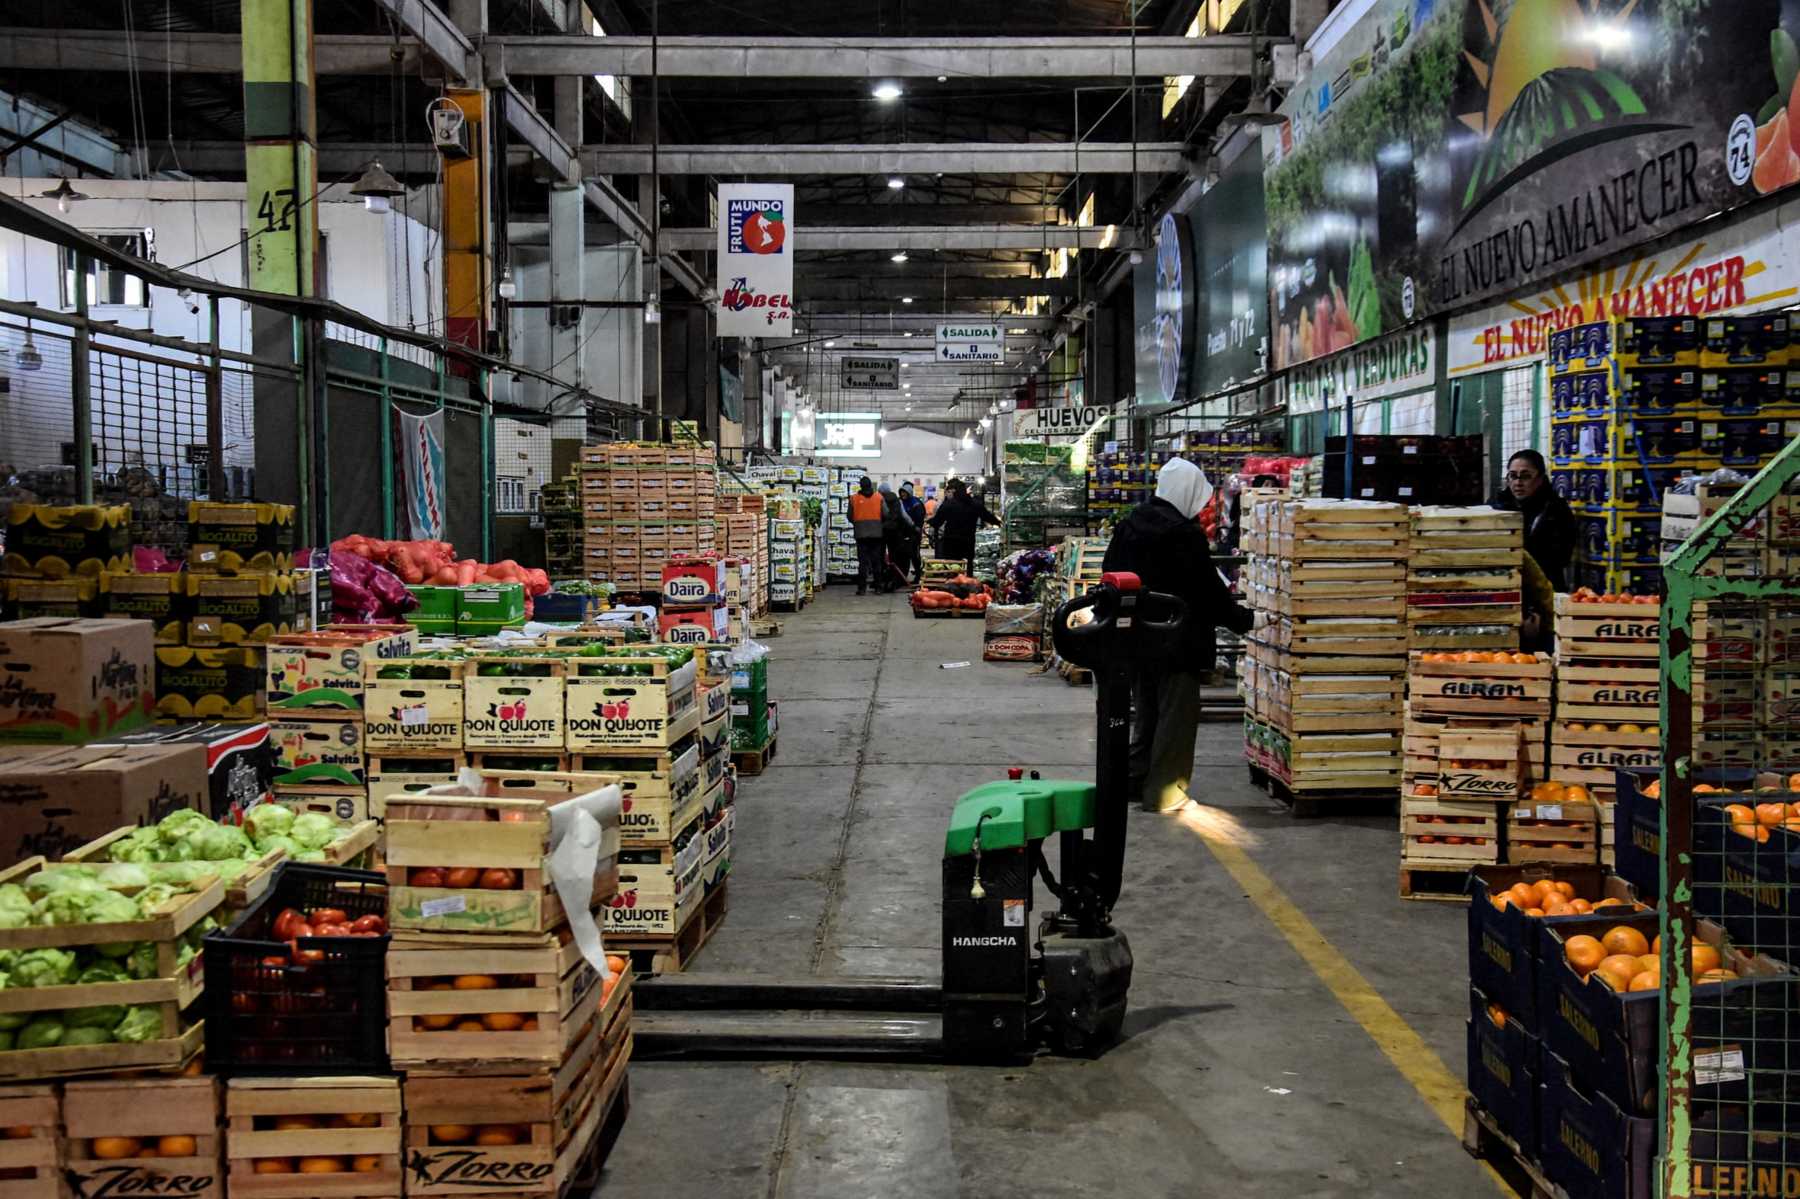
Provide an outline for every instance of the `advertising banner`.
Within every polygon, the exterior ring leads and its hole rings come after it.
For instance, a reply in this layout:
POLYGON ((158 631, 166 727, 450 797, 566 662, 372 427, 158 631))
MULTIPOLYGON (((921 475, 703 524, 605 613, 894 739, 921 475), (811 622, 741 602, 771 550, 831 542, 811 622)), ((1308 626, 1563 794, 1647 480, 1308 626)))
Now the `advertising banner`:
POLYGON ((1051 436, 1073 437, 1087 434, 1103 422, 1109 422, 1116 409, 1110 405, 1081 405, 1077 404, 1050 408, 1036 408, 1017 412, 1015 416, 1013 436, 1029 438, 1051 436))
POLYGON ((444 413, 440 411, 416 416, 398 410, 394 413, 397 462, 396 476, 399 532, 402 539, 441 540, 444 536, 444 413))
POLYGON ((718 336, 792 336, 794 236, 793 222, 794 190, 790 184, 747 183, 733 184, 718 184, 718 266, 717 289, 720 297, 717 330, 718 336))
POLYGON ((881 453, 880 444, 881 418, 879 413, 832 412, 818 415, 816 426, 816 452, 822 456, 870 458, 879 457, 881 453))
POLYGON ((937 362, 973 362, 998 363, 1004 361, 1004 330, 999 324, 960 323, 938 325, 936 331, 937 362))
POLYGON ((1288 403, 1291 412, 1306 412, 1340 405, 1346 394, 1360 403, 1432 387, 1436 382, 1435 329, 1428 323, 1361 345, 1333 357, 1297 366, 1288 376, 1288 403))
POLYGON ((1787 112, 1800 64, 1800 11, 1784 19, 1784 0, 1379 0, 1291 92, 1282 108, 1285 124, 1265 130, 1263 143, 1275 368, 1331 354, 1436 312, 1516 292, 1800 181, 1800 115, 1787 112))
POLYGON ((895 358, 871 358, 846 356, 840 360, 840 387, 845 390, 884 391, 899 391, 899 360, 895 358))
POLYGON ((1618 316, 1710 315, 1757 311, 1792 304, 1800 293, 1800 262, 1786 245, 1782 230, 1800 219, 1800 202, 1791 202, 1726 225, 1710 226, 1706 237, 1678 241, 1638 253, 1622 263, 1584 273, 1536 295, 1495 305, 1452 320, 1446 357, 1449 377, 1500 368, 1543 357, 1550 331, 1618 316))
POLYGON ((1196 231, 1200 297, 1198 315, 1200 330, 1197 394, 1206 395, 1221 391, 1262 373, 1268 338, 1267 246, 1261 159, 1255 152, 1242 153, 1201 200, 1196 231))

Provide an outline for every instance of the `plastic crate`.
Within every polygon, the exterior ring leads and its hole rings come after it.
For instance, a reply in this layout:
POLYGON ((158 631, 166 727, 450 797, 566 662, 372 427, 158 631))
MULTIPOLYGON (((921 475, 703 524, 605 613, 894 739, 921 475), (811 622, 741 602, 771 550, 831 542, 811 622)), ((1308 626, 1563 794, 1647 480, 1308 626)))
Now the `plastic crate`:
POLYGON ((290 862, 283 864, 267 891, 226 928, 205 937, 208 1072, 220 1075, 355 1075, 388 1073, 385 962, 390 936, 301 938, 298 948, 322 952, 323 960, 304 965, 290 964, 288 944, 275 938, 270 927, 283 909, 338 908, 354 919, 365 915, 387 916, 387 885, 381 873, 290 862))

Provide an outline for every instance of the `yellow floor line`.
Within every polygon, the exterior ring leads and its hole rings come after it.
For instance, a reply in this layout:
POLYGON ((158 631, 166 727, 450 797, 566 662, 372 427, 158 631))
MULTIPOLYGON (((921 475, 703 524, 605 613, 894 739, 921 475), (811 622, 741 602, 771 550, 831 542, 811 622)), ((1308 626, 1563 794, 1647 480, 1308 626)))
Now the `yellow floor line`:
MULTIPOLYGON (((1190 806, 1183 812, 1182 823, 1196 833, 1244 891, 1247 897, 1270 921, 1368 1035, 1396 1069, 1459 1141, 1463 1133, 1465 1084, 1447 1068, 1439 1056, 1305 916, 1286 895, 1228 835, 1190 806)), ((1504 1194, 1518 1193, 1484 1161, 1481 1166, 1504 1194)))

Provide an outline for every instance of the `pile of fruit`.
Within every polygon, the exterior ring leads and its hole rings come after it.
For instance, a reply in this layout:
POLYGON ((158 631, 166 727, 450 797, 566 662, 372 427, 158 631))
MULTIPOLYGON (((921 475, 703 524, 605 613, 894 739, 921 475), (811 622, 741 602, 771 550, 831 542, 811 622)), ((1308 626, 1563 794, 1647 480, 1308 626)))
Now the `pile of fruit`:
POLYGON ((92 1138, 89 1144, 90 1157, 95 1160, 136 1160, 162 1158, 184 1158, 197 1156, 196 1138, 190 1135, 170 1135, 155 1138, 143 1137, 108 1136, 92 1138))
POLYGON ((1639 734, 1657 731, 1655 727, 1634 723, 1616 723, 1568 721, 1563 723, 1563 728, 1569 732, 1620 733, 1639 734))
MULTIPOLYGON (((1570 937, 1563 948, 1566 961, 1584 979, 1597 979, 1616 992, 1656 991, 1660 989, 1660 936, 1647 940, 1640 931, 1621 924, 1608 930, 1599 938, 1583 934, 1570 937)), ((1693 979, 1702 984, 1730 981, 1740 977, 1733 971, 1722 968, 1722 958, 1717 948, 1696 940, 1691 949, 1690 967, 1693 979)))
POLYGON ((1591 792, 1582 784, 1547 781, 1534 784, 1530 789, 1529 798, 1533 803, 1593 803, 1591 792))
MULTIPOLYGON (((417 1032, 535 1032, 540 1028, 537 1014, 529 1012, 488 1012, 482 1013, 420 1015, 413 1018, 413 1029, 417 1032)), ((537 985, 532 975, 517 976, 469 974, 418 979, 414 984, 417 990, 471 992, 502 989, 530 989, 537 985)), ((608 954, 606 958, 608 973, 602 982, 602 1004, 609 998, 629 964, 625 956, 608 954)), ((465 1143, 465 1141, 440 1141, 446 1144, 465 1143)), ((514 1142, 476 1142, 476 1143, 510 1144, 514 1142)))
MULTIPOLYGON (((1751 805, 1739 803, 1727 804, 1723 810, 1729 820, 1732 833, 1762 843, 1769 842, 1772 828, 1781 827, 1791 832, 1800 832, 1800 803, 1790 803, 1779 800, 1771 800, 1751 805)), ((1723 793, 1726 789, 1699 783, 1693 788, 1694 794, 1723 793)))
POLYGON ((304 967, 324 960, 324 952, 318 949, 301 949, 297 939, 312 937, 376 937, 387 933, 387 925, 384 917, 372 914, 353 918, 341 908, 313 908, 304 913, 294 908, 286 908, 278 913, 271 926, 271 939, 286 942, 290 950, 287 958, 273 956, 263 959, 263 965, 274 967, 296 966, 304 967))
MULTIPOLYGON (((1407 818, 1422 824, 1451 826, 1464 825, 1482 825, 1486 823, 1486 818, 1474 816, 1457 816, 1410 813, 1407 818)), ((1468 845, 1483 846, 1489 843, 1490 838, 1439 834, 1417 834, 1415 840, 1422 844, 1468 845)), ((1420 782, 1414 785, 1411 794, 1419 798, 1434 798, 1440 793, 1437 784, 1420 782)))
MULTIPOLYGON (((1593 901, 1576 895, 1574 886, 1571 882, 1542 879, 1532 883, 1522 882, 1490 895, 1490 901, 1496 909, 1503 911, 1510 907, 1517 908, 1528 916, 1554 916, 1583 915, 1615 908, 1632 910, 1632 905, 1621 899, 1608 897, 1593 901)), ((1645 905, 1639 904, 1637 910, 1647 910, 1645 905)))
POLYGON ((1660 604, 1660 598, 1655 595, 1635 595, 1629 592, 1607 593, 1597 593, 1591 588, 1583 586, 1568 594, 1572 604, 1635 604, 1653 606, 1660 604))
MULTIPOLYGON (((407 885, 425 888, 504 890, 520 889, 519 873, 511 868, 439 867, 412 868, 407 877, 407 885)), ((504 810, 500 820, 507 822, 519 822, 530 818, 524 810, 504 810)))
POLYGON ((935 610, 958 609, 984 611, 989 605, 991 597, 985 590, 960 597, 948 591, 932 590, 922 590, 912 593, 911 604, 916 609, 935 610))
MULTIPOLYGON (((253 1171, 257 1174, 287 1174, 374 1173, 383 1170, 383 1158, 379 1155, 358 1155, 353 1157, 337 1156, 266 1157, 253 1158, 253 1171)), ((366 1129, 380 1127, 380 1115, 376 1113, 350 1113, 325 1117, 309 1115, 257 1116, 254 1126, 257 1131, 313 1131, 323 1129, 366 1129)))

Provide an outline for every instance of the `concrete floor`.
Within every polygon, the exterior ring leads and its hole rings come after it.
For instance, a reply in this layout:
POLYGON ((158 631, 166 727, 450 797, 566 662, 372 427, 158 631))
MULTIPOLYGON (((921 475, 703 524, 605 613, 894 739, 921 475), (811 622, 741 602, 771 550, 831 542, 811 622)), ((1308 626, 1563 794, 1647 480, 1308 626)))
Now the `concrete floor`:
MULTIPOLYGON (((1119 925, 1130 937, 1136 967, 1125 1039, 1095 1062, 1044 1057, 1018 1069, 833 1062, 634 1062, 632 1112, 600 1184, 608 1199, 696 1194, 725 1199, 1073 1196, 1463 1197, 1501 1194, 1413 1087, 1191 829, 1173 819, 1133 812, 1119 925)), ((959 794, 1015 765, 1091 779, 1093 692, 1023 666, 980 662, 980 621, 916 621, 900 596, 856 598, 839 586, 784 625, 771 647, 770 689, 782 706, 776 766, 741 787, 728 918, 696 963, 699 971, 938 974, 938 877, 945 813, 959 794)), ((1396 899, 1397 833, 1392 816, 1295 820, 1247 782, 1237 723, 1203 725, 1197 748, 1196 793, 1220 812, 1213 818, 1459 1078, 1468 999, 1462 907, 1396 899)))

